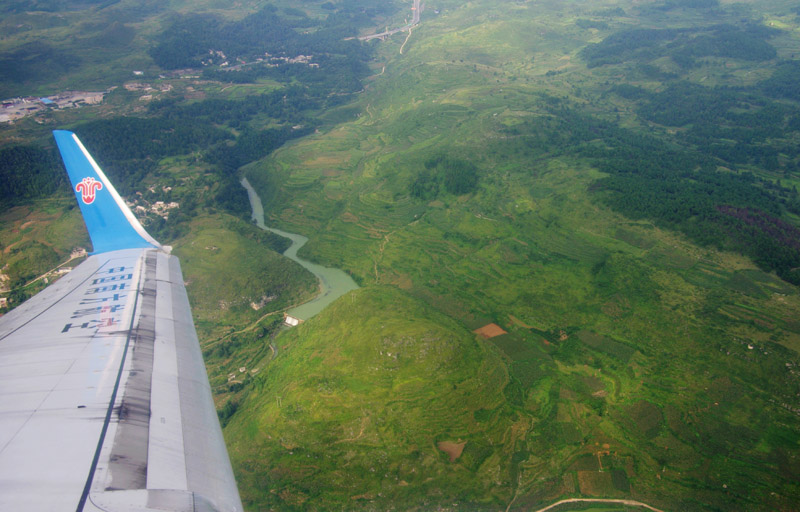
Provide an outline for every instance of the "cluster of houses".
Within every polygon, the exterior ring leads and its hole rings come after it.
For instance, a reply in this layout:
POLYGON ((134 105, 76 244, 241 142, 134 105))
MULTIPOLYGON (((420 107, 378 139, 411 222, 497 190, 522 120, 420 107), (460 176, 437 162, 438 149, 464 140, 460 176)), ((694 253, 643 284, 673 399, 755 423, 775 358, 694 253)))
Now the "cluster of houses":
POLYGON ((131 202, 127 202, 128 206, 132 208, 137 215, 141 217, 145 216, 149 213, 151 213, 161 217, 166 220, 168 219, 170 210, 177 209, 179 208, 179 203, 173 202, 156 201, 146 206, 141 205, 131 202))
MULTIPOLYGON (((265 51, 264 57, 257 58, 253 61, 247 62, 240 58, 235 65, 231 65, 223 53, 219 51, 210 50, 211 57, 218 56, 225 60, 219 65, 231 71, 243 69, 241 68, 259 63, 269 67, 275 67, 285 64, 304 64, 312 68, 318 68, 319 64, 311 62, 313 55, 298 55, 294 57, 280 56, 274 56, 265 51)), ((203 65, 208 65, 213 64, 213 58, 203 61, 203 65)))
MULTIPOLYGON (((122 85, 126 90, 134 92, 146 92, 138 98, 142 101, 150 101, 153 97, 152 92, 167 92, 171 91, 173 87, 171 84, 165 83, 159 84, 155 86, 147 83, 137 82, 129 82, 122 85)), ((160 78, 164 78, 162 75, 160 78)))
POLYGON ((311 67, 319 67, 319 65, 311 62, 313 55, 299 55, 295 57, 276 56, 272 56, 268 53, 265 53, 265 57, 269 60, 269 62, 276 65, 281 63, 296 64, 305 64, 311 67))
POLYGON ((57 95, 45 97, 20 97, 3 100, 0 105, 0 122, 12 122, 18 119, 56 108, 60 109, 78 107, 84 105, 92 105, 101 103, 104 97, 111 90, 99 92, 69 91, 61 93, 57 95))

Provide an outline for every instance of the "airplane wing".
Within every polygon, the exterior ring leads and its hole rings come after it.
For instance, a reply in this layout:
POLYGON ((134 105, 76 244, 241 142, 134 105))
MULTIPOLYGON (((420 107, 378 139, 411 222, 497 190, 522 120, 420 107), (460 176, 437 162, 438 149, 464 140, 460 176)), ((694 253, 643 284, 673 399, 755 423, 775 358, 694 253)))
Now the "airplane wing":
POLYGON ((242 511, 242 507, 221 432, 191 314, 178 260, 145 231, 73 132, 53 132, 73 184, 95 251, 70 273, 0 319, 0 510, 16 511, 61 510, 92 511, 242 511))

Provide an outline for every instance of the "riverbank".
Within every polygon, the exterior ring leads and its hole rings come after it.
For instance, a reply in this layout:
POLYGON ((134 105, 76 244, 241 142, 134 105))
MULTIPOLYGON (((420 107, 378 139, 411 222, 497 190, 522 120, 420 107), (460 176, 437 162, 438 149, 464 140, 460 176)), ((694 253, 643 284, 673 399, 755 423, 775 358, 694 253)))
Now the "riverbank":
POLYGON ((265 225, 263 206, 257 193, 247 179, 243 178, 240 183, 247 191, 252 210, 252 218, 259 228, 270 231, 276 234, 290 239, 293 244, 282 254, 288 258, 298 263, 316 276, 320 284, 320 293, 312 300, 288 311, 288 315, 303 320, 307 320, 317 314, 339 297, 352 290, 359 288, 353 279, 341 269, 325 267, 303 259, 296 255, 299 250, 309 239, 301 234, 292 233, 269 227, 265 225))

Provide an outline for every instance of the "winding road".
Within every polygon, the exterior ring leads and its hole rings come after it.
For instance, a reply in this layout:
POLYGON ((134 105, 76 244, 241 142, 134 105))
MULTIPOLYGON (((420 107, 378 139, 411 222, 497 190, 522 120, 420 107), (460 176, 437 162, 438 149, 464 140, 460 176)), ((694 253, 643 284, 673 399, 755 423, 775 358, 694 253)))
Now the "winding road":
POLYGON ((410 30, 420 23, 421 0, 413 0, 412 15, 412 21, 406 25, 398 28, 371 35, 358 37, 357 39, 361 41, 367 41, 372 39, 388 37, 399 32, 410 30))
POLYGON ((539 509, 535 512, 545 512, 561 505, 569 503, 597 503, 620 504, 628 506, 633 506, 645 508, 654 512, 663 512, 663 511, 644 503, 633 500, 625 499, 595 499, 573 498, 571 499, 566 499, 559 501, 541 509, 539 509))

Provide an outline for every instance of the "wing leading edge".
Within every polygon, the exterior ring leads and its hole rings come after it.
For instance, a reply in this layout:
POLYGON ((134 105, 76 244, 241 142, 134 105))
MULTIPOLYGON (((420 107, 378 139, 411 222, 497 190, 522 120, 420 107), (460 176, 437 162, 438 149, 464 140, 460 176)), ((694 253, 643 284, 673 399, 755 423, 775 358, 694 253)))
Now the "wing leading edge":
POLYGON ((74 134, 61 131, 55 133, 96 251, 66 276, 0 319, 0 510, 49 510, 108 511, 157 510, 234 512, 242 508, 212 398, 178 261, 143 229, 74 134), (95 195, 90 201, 82 200, 88 186, 95 195))

